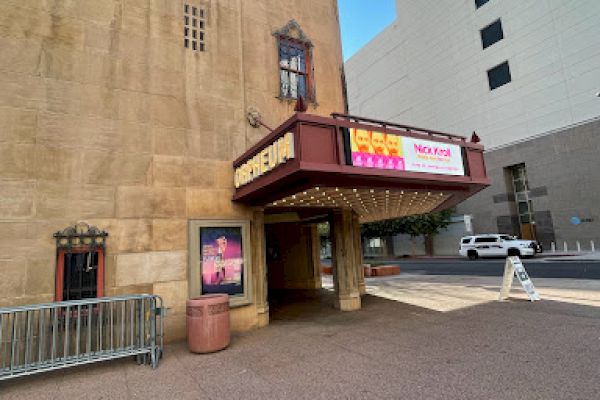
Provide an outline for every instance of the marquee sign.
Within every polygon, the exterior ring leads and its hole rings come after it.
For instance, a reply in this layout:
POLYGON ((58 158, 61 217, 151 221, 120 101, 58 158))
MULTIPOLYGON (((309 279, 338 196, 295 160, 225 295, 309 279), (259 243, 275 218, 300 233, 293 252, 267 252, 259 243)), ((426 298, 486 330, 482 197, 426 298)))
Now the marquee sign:
POLYGON ((251 182, 260 176, 272 170, 278 166, 285 163, 289 160, 295 158, 294 135, 292 132, 287 132, 281 137, 266 147, 259 151, 247 161, 235 169, 234 176, 234 183, 236 189, 251 182))
POLYGON ((349 133, 350 139, 351 165, 360 167, 440 174, 461 176, 465 174, 461 149, 458 145, 400 136, 395 134, 355 128, 351 128, 349 133))

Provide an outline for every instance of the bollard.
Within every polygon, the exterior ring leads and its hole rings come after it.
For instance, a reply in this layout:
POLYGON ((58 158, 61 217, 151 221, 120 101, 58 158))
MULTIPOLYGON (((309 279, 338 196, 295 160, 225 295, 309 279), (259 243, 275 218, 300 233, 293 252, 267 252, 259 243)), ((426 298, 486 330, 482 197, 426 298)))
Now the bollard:
POLYGON ((595 245, 593 240, 590 241, 591 248, 591 252, 595 252, 595 245))
POLYGON ((567 252, 568 250, 567 243, 568 242, 564 241, 564 251, 567 252))
POLYGON ((556 252, 556 246, 555 242, 551 242, 551 250, 552 252, 556 252))
POLYGON ((581 246, 579 241, 576 241, 577 252, 581 252, 581 246))

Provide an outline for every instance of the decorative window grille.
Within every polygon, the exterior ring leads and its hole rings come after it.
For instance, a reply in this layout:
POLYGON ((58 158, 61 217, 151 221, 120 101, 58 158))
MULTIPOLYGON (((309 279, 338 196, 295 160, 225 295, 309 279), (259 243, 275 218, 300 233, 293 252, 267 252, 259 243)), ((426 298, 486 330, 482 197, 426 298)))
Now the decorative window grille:
POLYGON ((56 241, 57 251, 57 264, 55 290, 55 301, 78 300, 88 298, 102 297, 104 293, 104 252, 107 233, 87 224, 82 222, 58 232, 53 235, 56 241))
POLYGON ((189 4, 184 4, 184 47, 196 51, 206 51, 206 36, 207 14, 204 8, 194 6, 189 4))

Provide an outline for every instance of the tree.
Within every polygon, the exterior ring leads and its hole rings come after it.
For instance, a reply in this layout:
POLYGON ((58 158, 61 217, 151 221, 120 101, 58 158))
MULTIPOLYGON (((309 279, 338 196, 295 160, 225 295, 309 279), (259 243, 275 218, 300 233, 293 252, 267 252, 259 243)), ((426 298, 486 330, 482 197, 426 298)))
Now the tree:
POLYGON ((381 237, 386 238, 386 242, 392 242, 389 238, 398 234, 407 234, 411 236, 412 252, 414 256, 415 250, 414 238, 423 235, 425 239, 427 254, 432 254, 433 248, 433 236, 437 234, 443 229, 447 228, 450 223, 450 217, 454 214, 454 209, 449 209, 440 212, 418 215, 403 217, 398 219, 381 221, 364 224, 361 227, 361 235, 365 238, 381 237))
POLYGON ((364 243, 365 239, 374 238, 382 238, 385 246, 385 255, 393 255, 393 236, 403 233, 406 233, 406 228, 401 218, 400 219, 385 220, 361 225, 361 231, 362 243, 364 243))

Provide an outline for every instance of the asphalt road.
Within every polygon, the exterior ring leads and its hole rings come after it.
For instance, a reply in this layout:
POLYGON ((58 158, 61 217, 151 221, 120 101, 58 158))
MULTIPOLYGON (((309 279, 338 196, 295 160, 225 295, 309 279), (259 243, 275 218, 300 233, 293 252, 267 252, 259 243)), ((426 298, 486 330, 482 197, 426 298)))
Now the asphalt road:
MULTIPOLYGON (((505 259, 495 259, 471 261, 459 259, 452 259, 450 260, 404 260, 387 262, 383 263, 387 265, 393 264, 400 265, 402 272, 419 274, 436 275, 463 275, 486 276, 502 276, 504 271, 505 259)), ((530 276, 536 278, 561 278, 584 279, 600 279, 600 261, 545 261, 541 259, 530 260, 524 259, 523 262, 530 276)), ((381 262, 370 260, 373 265, 381 264, 381 262)))

